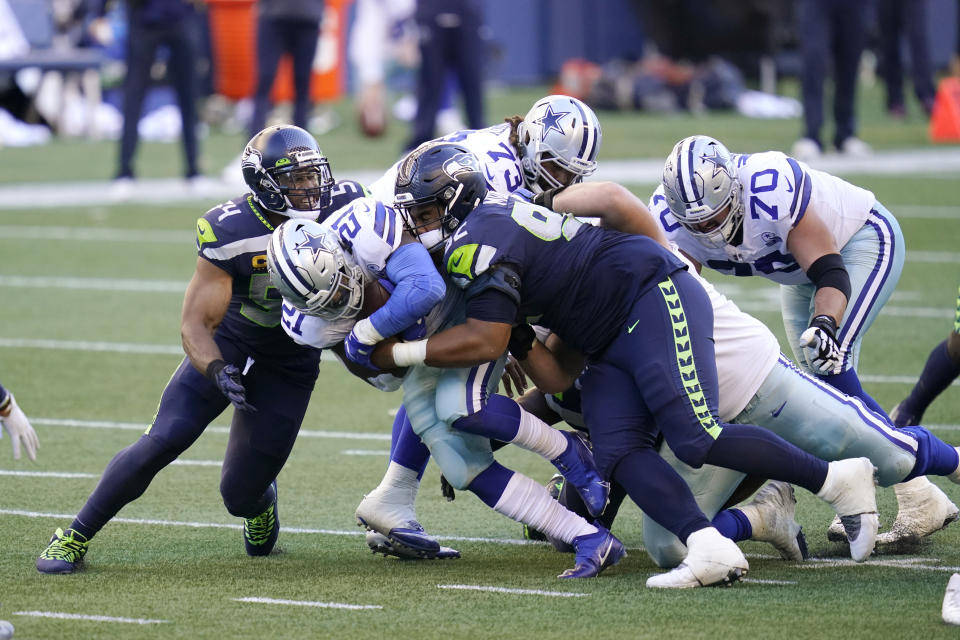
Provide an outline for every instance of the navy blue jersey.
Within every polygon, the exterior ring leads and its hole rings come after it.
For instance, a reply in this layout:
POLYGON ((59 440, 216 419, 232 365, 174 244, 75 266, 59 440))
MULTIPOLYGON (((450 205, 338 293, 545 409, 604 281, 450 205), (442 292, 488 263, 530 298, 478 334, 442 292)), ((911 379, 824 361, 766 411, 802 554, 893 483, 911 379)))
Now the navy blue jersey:
MULTIPOLYGON (((210 209, 197 223, 197 247, 199 255, 231 275, 233 290, 228 310, 216 333, 239 343, 254 359, 284 360, 286 365, 296 367, 300 364, 309 365, 317 363, 319 351, 295 344, 280 327, 282 298, 272 284, 267 270, 266 249, 274 227, 269 221, 265 212, 249 193, 210 209)), ((340 181, 334 186, 331 204, 320 212, 319 219, 323 219, 352 200, 365 195, 365 189, 358 183, 351 181, 340 181)))
POLYGON ((632 305, 638 296, 670 274, 686 267, 679 259, 649 238, 602 229, 586 224, 567 214, 557 213, 515 197, 489 193, 483 203, 467 217, 465 223, 452 237, 444 258, 447 270, 454 282, 466 290, 468 300, 492 289, 502 292, 512 299, 520 312, 513 318, 496 317, 498 312, 486 318, 468 303, 468 315, 479 319, 512 322, 526 321, 548 327, 569 345, 588 355, 599 354, 620 330, 632 305))

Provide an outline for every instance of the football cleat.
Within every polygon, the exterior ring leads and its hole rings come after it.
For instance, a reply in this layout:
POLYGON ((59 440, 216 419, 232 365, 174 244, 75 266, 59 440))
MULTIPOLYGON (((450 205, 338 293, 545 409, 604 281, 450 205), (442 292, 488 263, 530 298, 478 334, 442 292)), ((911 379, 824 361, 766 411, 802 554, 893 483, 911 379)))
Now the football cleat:
POLYGON ((923 538, 943 528, 958 519, 960 512, 957 507, 944 492, 925 477, 921 476, 907 482, 893 485, 898 504, 898 512, 890 530, 877 536, 877 543, 885 553, 895 553, 915 545, 923 538))
POLYGON ((575 537, 572 543, 576 553, 576 566, 563 572, 557 578, 588 578, 597 576, 606 568, 616 564, 627 554, 624 545, 607 529, 598 523, 596 532, 575 537))
POLYGON ((374 554, 380 553, 385 556, 392 556, 404 559, 414 560, 421 559, 457 559, 462 556, 459 551, 445 546, 440 546, 439 550, 436 554, 428 555, 413 553, 407 546, 394 544, 391 539, 376 531, 368 530, 366 534, 366 542, 368 546, 374 554))
POLYGON ((808 559, 809 555, 801 526, 795 520, 796 499, 793 488, 790 484, 778 481, 771 481, 761 488, 751 502, 738 508, 750 521, 753 533, 751 540, 771 543, 783 559, 798 562, 808 559))
POLYGON ((253 518, 244 518, 243 534, 245 550, 248 555, 253 557, 269 555, 277 542, 280 528, 278 516, 278 500, 276 496, 277 488, 276 479, 273 483, 275 494, 274 500, 263 513, 253 518))
POLYGON ((78 532, 70 528, 65 531, 58 528, 50 540, 47 546, 36 561, 36 567, 39 572, 50 574, 71 574, 80 568, 89 545, 89 540, 78 532))
POLYGON ((953 573, 950 578, 946 589, 942 606, 942 619, 944 623, 951 625, 960 625, 960 573, 953 573))
POLYGON ((561 431, 568 443, 566 450, 551 462, 571 484, 580 496, 591 516, 596 517, 602 513, 609 499, 610 485, 604 481, 594 461, 593 456, 583 436, 579 433, 561 431))
POLYGON ((749 564, 736 543, 720 534, 713 526, 691 533, 687 540, 688 553, 680 565, 668 572, 652 576, 646 582, 647 588, 665 588, 680 589, 724 585, 729 586, 743 578, 749 570, 749 564))
POLYGON ((851 558, 858 562, 864 561, 874 551, 879 523, 876 502, 876 469, 867 457, 845 459, 829 463, 827 477, 821 489, 816 495, 831 505, 840 519, 850 546, 851 558))
POLYGON ((415 493, 399 489, 382 489, 378 488, 364 496, 355 513, 358 525, 379 533, 389 540, 392 549, 398 553, 402 553, 421 558, 434 558, 442 550, 439 542, 433 537, 426 533, 423 527, 417 520, 413 505, 415 493))

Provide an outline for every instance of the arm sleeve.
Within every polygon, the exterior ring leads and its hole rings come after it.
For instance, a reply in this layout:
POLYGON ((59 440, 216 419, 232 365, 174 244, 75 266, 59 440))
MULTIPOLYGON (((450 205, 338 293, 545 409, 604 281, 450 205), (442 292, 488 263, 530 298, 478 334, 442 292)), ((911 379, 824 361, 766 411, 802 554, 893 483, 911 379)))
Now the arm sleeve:
POLYGON ((385 337, 394 335, 414 323, 421 317, 426 315, 445 295, 446 289, 443 279, 435 267, 429 254, 423 246, 418 243, 411 243, 400 246, 386 261, 386 276, 397 285, 386 304, 370 316, 370 320, 376 330, 385 337))

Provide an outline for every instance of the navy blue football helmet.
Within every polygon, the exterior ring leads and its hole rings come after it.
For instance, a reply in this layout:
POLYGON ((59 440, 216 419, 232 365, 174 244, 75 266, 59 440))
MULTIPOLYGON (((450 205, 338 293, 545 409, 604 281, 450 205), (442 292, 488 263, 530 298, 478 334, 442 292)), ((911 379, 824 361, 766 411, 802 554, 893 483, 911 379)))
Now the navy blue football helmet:
POLYGON ((402 162, 397 173, 394 204, 402 214, 407 230, 429 249, 437 248, 463 221, 468 214, 481 204, 487 193, 486 180, 477 158, 469 149, 456 143, 440 142, 427 142, 411 152, 402 162), (415 221, 410 210, 421 205, 437 205, 439 209, 440 230, 425 231, 424 227, 435 224, 435 219, 429 222, 415 221))
POLYGON ((246 146, 242 156, 241 167, 244 179, 259 204, 269 211, 293 218, 304 218, 317 219, 318 211, 330 205, 334 182, 327 158, 323 154, 316 140, 309 132, 292 125, 278 125, 265 128, 253 137, 246 146))

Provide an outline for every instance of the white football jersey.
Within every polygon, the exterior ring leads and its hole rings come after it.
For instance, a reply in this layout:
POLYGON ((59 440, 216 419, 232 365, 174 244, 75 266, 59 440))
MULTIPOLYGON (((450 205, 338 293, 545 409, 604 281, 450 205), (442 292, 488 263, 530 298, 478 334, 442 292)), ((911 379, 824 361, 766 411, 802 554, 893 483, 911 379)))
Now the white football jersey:
POLYGON ((786 247, 788 234, 809 209, 815 210, 831 232, 839 250, 863 225, 876 201, 873 193, 824 172, 812 169, 805 164, 776 151, 734 156, 739 179, 743 189, 743 240, 739 246, 708 247, 693 237, 679 224, 670 211, 661 184, 654 193, 649 208, 671 240, 685 252, 705 266, 730 275, 743 276, 759 275, 782 284, 797 284, 810 282, 786 247))
MULTIPOLYGON (((488 190, 508 195, 524 185, 519 158, 509 141, 510 129, 509 122, 483 129, 459 131, 439 139, 445 142, 454 142, 462 145, 472 152, 479 159, 481 167, 485 174, 488 190)), ((369 186, 370 193, 380 201, 392 204, 394 200, 396 176, 401 160, 396 163, 381 177, 369 186)))

